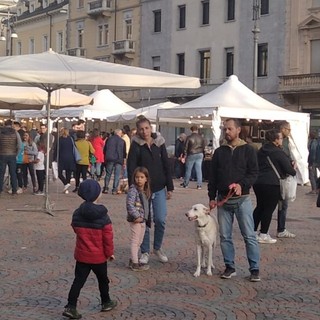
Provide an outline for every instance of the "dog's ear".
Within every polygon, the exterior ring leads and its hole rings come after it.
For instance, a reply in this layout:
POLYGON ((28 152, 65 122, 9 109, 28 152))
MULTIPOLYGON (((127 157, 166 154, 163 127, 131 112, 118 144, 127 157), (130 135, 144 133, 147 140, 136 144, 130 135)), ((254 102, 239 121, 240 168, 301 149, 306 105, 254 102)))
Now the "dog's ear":
POLYGON ((206 207, 204 207, 204 210, 205 214, 210 215, 210 209, 206 207))

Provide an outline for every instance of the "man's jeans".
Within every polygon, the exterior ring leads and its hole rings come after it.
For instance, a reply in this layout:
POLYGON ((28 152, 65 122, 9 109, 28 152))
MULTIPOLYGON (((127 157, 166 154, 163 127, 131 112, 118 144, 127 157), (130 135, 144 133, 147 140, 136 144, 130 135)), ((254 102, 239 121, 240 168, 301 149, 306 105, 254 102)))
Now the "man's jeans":
POLYGON ((16 159, 16 155, 3 155, 1 156, 0 157, 0 192, 2 192, 3 191, 4 177, 6 169, 7 164, 8 165, 11 185, 12 189, 12 193, 16 193, 17 191, 17 181, 16 166, 17 168, 16 159))
POLYGON ((198 153, 196 154, 192 154, 187 156, 186 161, 186 169, 184 183, 185 186, 188 186, 190 179, 192 171, 193 165, 195 168, 197 180, 197 186, 202 186, 202 167, 203 157, 204 157, 203 153, 198 153))
POLYGON ((120 176, 122 168, 122 165, 114 162, 110 162, 110 161, 106 163, 106 173, 104 182, 104 186, 105 190, 109 190, 109 184, 113 170, 114 170, 114 176, 112 192, 117 192, 119 186, 120 176))
POLYGON ((277 233, 282 232, 286 229, 285 224, 286 226, 286 220, 288 205, 288 201, 286 200, 280 200, 278 203, 278 210, 277 227, 277 233))
MULTIPOLYGON (((153 193, 152 198, 153 215, 154 227, 154 242, 153 247, 155 250, 159 250, 161 248, 164 235, 167 212, 166 188, 161 190, 153 193)), ((141 253, 150 253, 150 228, 146 227, 146 229, 142 245, 141 246, 141 253)))
POLYGON ((232 237, 232 232, 233 226, 234 216, 236 216, 242 236, 244 240, 246 247, 247 258, 249 263, 249 270, 259 270, 260 255, 260 251, 259 247, 254 230, 253 211, 251 199, 248 195, 240 206, 232 212, 225 210, 223 206, 218 207, 218 217, 220 232, 220 243, 225 265, 227 265, 235 269, 235 251, 233 242, 232 237))

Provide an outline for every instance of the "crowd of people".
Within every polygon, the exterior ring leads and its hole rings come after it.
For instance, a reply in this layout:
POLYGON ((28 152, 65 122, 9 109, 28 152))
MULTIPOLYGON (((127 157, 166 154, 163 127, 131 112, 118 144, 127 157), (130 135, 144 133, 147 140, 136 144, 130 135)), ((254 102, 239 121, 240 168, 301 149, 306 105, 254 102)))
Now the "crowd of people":
MULTIPOLYGON (((44 194, 45 157, 50 156, 50 163, 57 163, 57 176, 63 184, 62 192, 67 193, 71 185, 71 178, 75 177, 75 192, 84 199, 84 203, 73 213, 72 226, 77 236, 75 255, 76 263, 75 277, 63 315, 76 320, 81 317, 76 308, 78 296, 91 270, 96 274, 99 284, 102 306, 101 311, 109 311, 117 305, 109 296, 109 281, 107 275, 107 260, 114 260, 113 235, 112 224, 105 207, 96 203, 101 194, 109 193, 109 185, 113 174, 112 195, 119 195, 119 182, 121 178, 128 181, 129 186, 126 198, 127 218, 130 231, 130 249, 129 268, 134 271, 148 271, 151 253, 163 263, 170 261, 163 248, 167 214, 167 200, 172 198, 174 187, 172 173, 164 138, 157 132, 153 132, 151 124, 147 118, 142 117, 137 120, 135 131, 126 126, 109 134, 101 134, 97 128, 86 134, 83 122, 79 122, 71 129, 61 128, 59 132, 54 130, 49 138, 47 126, 42 123, 39 131, 34 128, 28 132, 18 122, 6 121, 4 126, 0 128, 0 193, 4 187, 4 171, 8 165, 11 184, 10 191, 13 195, 24 191, 28 186, 28 179, 30 175, 33 194, 44 194), (154 235, 151 242, 150 226, 154 224, 154 235), (99 185, 104 174, 103 187, 99 185)), ((260 251, 259 244, 272 244, 278 241, 270 236, 269 230, 273 212, 278 208, 277 238, 293 238, 297 236, 286 229, 286 219, 288 207, 288 201, 281 198, 279 179, 275 171, 283 178, 296 175, 296 165, 290 150, 290 124, 284 120, 278 128, 266 131, 265 142, 259 150, 241 138, 241 124, 239 120, 231 118, 223 121, 224 140, 213 154, 210 166, 208 185, 209 209, 217 208, 220 237, 220 244, 225 266, 220 278, 228 279, 236 275, 235 251, 232 234, 234 218, 236 218, 244 241, 250 275, 250 281, 255 282, 260 281, 260 251), (250 195, 251 187, 256 197, 256 206, 254 209, 250 195)), ((202 166, 205 150, 205 141, 196 126, 191 126, 189 136, 182 132, 176 140, 175 151, 175 177, 183 180, 180 187, 187 188, 193 173, 198 190, 203 185, 202 166)), ((320 167, 320 145, 314 133, 311 132, 309 146, 309 169, 311 185, 310 194, 317 194, 317 171, 320 167)))

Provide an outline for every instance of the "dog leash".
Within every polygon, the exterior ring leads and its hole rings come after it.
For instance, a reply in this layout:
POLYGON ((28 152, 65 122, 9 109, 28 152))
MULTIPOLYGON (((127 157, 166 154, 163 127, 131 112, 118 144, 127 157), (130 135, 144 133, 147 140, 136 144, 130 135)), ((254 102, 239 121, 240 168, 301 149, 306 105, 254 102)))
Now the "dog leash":
POLYGON ((226 197, 225 197, 220 201, 217 202, 217 206, 220 207, 225 203, 233 196, 235 192, 234 188, 230 189, 226 197))

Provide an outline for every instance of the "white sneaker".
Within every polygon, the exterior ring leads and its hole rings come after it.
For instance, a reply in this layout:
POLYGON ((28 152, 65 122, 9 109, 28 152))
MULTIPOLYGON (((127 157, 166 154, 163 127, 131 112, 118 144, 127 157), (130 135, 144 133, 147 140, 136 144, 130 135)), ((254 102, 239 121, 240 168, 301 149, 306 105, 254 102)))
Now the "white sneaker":
POLYGON ((161 249, 157 250, 154 250, 154 254, 157 255, 158 259, 163 263, 169 262, 168 261, 168 260, 167 256, 163 253, 161 249))
POLYGON ((18 188, 17 190, 17 194, 22 194, 23 193, 23 189, 22 188, 18 188))
POLYGON ((69 184, 71 183, 67 183, 64 187, 63 192, 66 192, 71 185, 69 184))
POLYGON ((149 253, 142 253, 142 254, 139 260, 139 263, 144 264, 148 264, 149 260, 149 253))
POLYGON ((12 189, 9 189, 7 192, 10 194, 12 194, 12 189))
POLYGON ((280 238, 295 238, 296 236, 296 235, 292 233, 285 229, 283 232, 278 232, 277 237, 280 238))
POLYGON ((258 237, 258 242, 264 244, 273 244, 277 242, 277 240, 272 238, 271 237, 269 234, 265 234, 261 233, 260 234, 258 237))

